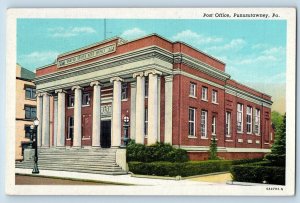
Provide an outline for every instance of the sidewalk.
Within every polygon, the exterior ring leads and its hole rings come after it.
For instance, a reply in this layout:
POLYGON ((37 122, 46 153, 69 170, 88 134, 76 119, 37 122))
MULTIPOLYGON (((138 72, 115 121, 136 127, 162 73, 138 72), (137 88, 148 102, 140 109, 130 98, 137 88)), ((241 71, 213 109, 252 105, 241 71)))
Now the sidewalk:
POLYGON ((152 186, 172 185, 183 186, 193 185, 197 186, 204 185, 215 185, 219 183, 217 183, 201 182, 189 180, 173 180, 157 179, 143 178, 133 177, 132 178, 130 174, 124 175, 109 175, 93 174, 62 171, 40 170, 40 174, 32 174, 32 169, 24 169, 16 168, 15 173, 21 174, 25 174, 35 176, 41 176, 61 178, 65 178, 78 180, 93 181, 98 181, 106 183, 126 185, 152 186))

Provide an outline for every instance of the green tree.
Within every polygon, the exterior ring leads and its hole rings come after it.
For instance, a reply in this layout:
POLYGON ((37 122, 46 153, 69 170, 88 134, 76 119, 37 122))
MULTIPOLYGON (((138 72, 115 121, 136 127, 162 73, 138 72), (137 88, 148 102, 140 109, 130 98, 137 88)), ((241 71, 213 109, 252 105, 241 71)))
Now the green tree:
POLYGON ((272 116, 271 114, 272 122, 273 126, 274 124, 275 130, 276 132, 276 129, 280 128, 281 123, 282 125, 283 119, 283 114, 282 116, 279 112, 275 111, 272 111, 272 116))
POLYGON ((217 155, 217 143, 216 138, 214 135, 211 141, 209 152, 209 160, 218 160, 219 158, 217 155))
POLYGON ((271 153, 267 155, 266 154, 266 159, 270 161, 274 166, 285 166, 286 154, 286 115, 283 116, 283 121, 276 130, 275 135, 275 141, 271 149, 271 153))

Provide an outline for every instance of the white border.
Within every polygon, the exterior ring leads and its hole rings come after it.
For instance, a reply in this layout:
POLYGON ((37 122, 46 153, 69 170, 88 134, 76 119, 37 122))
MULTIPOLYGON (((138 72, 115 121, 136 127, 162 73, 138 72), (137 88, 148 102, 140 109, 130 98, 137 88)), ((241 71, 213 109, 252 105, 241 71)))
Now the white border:
MULTIPOLYGON (((202 9, 196 8, 167 9, 165 8, 151 9, 143 8, 97 9, 59 9, 9 9, 7 15, 7 41, 6 98, 6 133, 7 137, 6 142, 6 194, 31 195, 98 195, 208 195, 212 196, 219 195, 245 195, 250 196, 254 195, 269 196, 274 196, 293 195, 295 187, 295 72, 295 62, 296 28, 295 9, 291 8, 209 8, 202 9), (19 18, 116 18, 141 18, 164 19, 177 19, 202 18, 203 12, 222 13, 220 12, 232 13, 237 11, 240 13, 269 13, 270 16, 273 12, 280 14, 278 20, 283 19, 287 20, 287 87, 286 99, 287 122, 287 172, 286 177, 287 185, 282 187, 284 191, 277 191, 275 190, 267 191, 265 186, 250 187, 246 186, 229 187, 220 185, 217 190, 214 186, 196 187, 198 188, 188 186, 179 188, 174 187, 142 186, 67 186, 15 186, 14 173, 14 154, 15 136, 15 91, 8 91, 16 88, 15 82, 16 50, 16 19, 19 18)), ((213 18, 207 20, 220 19, 228 19, 226 18, 213 18)), ((243 19, 252 20, 253 18, 238 18, 243 19)), ((260 20, 265 18, 255 18, 260 20)))

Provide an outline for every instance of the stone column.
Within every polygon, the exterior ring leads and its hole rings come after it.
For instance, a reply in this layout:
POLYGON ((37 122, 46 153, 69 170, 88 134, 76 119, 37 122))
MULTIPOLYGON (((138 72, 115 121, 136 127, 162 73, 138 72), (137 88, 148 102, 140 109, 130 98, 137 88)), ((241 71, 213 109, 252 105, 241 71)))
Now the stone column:
POLYGON ((162 74, 158 71, 154 70, 150 70, 145 72, 145 76, 149 76, 149 84, 148 103, 148 140, 147 144, 150 145, 155 144, 158 140, 158 118, 157 120, 158 112, 158 75, 162 74))
POLYGON ((167 143, 168 143, 172 145, 172 121, 173 115, 172 117, 173 105, 172 99, 173 95, 173 75, 168 75, 170 76, 165 76, 165 126, 164 137, 165 135, 164 142, 167 143))
POLYGON ((37 117, 39 121, 39 123, 37 135, 37 141, 38 147, 41 147, 42 143, 42 131, 43 115, 43 100, 42 95, 43 94, 39 93, 37 95, 37 117))
POLYGON ((144 140, 145 134, 144 136, 145 120, 145 80, 143 72, 138 72, 140 73, 135 73, 134 72, 133 77, 136 78, 136 106, 135 110, 136 114, 135 133, 135 142, 139 144, 144 144, 144 140))
POLYGON ((131 96, 130 102, 131 100, 130 109, 130 138, 135 140, 136 138, 135 134, 136 128, 135 130, 136 120, 136 82, 133 82, 130 84, 131 90, 130 92, 131 96))
POLYGON ((58 94, 57 109, 57 130, 56 147, 59 148, 64 148, 65 146, 65 103, 66 93, 63 89, 59 89, 54 92, 58 94))
POLYGON ((74 131, 73 144, 73 148, 81 148, 82 132, 82 117, 81 113, 82 99, 82 88, 79 86, 74 86, 73 88, 72 86, 72 91, 75 91, 74 106, 74 131))
POLYGON ((43 93, 43 105, 42 110, 43 108, 42 127, 42 143, 41 147, 46 148, 48 148, 50 145, 50 96, 47 92, 43 93))
POLYGON ((158 108, 157 115, 157 120, 158 124, 157 131, 157 139, 158 137, 157 141, 160 142, 160 110, 161 106, 160 108, 161 98, 161 79, 162 78, 158 77, 158 100, 157 100, 158 102, 157 107, 158 105, 157 110, 158 108))
POLYGON ((54 125, 54 137, 53 146, 56 147, 57 145, 57 137, 58 121, 58 97, 56 96, 54 96, 54 119, 53 123, 54 121, 53 127, 54 125))
POLYGON ((93 87, 93 115, 92 134, 92 147, 95 148, 100 148, 100 139, 101 121, 101 106, 100 108, 101 102, 101 83, 98 81, 94 81, 89 84, 93 87))
POLYGON ((119 77, 114 77, 109 81, 113 82, 113 93, 112 116, 111 135, 111 147, 115 148, 120 146, 121 144, 121 128, 122 130, 121 121, 121 82, 124 80, 119 77))

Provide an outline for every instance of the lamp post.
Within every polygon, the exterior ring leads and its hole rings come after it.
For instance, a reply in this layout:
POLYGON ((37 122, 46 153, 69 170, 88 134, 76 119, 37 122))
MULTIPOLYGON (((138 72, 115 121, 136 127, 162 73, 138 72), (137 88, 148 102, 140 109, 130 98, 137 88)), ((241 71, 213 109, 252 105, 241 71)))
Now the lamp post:
POLYGON ((33 132, 33 146, 35 151, 34 156, 34 165, 33 169, 32 174, 39 174, 38 163, 37 145, 37 129, 39 124, 39 120, 36 118, 35 117, 34 124, 30 126, 30 127, 33 132))
POLYGON ((124 130, 123 145, 122 143, 121 147, 126 147, 128 143, 129 138, 128 137, 129 121, 130 121, 128 116, 126 116, 128 115, 124 116, 123 120, 124 122, 123 126, 124 130))

